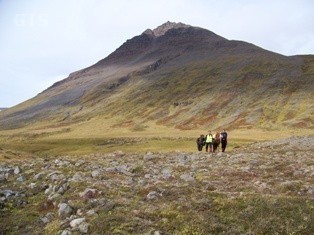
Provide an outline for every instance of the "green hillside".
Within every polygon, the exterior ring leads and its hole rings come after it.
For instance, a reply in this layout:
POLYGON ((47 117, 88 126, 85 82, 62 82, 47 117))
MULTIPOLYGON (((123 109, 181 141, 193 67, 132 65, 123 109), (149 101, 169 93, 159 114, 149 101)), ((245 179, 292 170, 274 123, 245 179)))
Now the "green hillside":
POLYGON ((180 130, 191 130, 207 128, 218 129, 223 128, 234 129, 258 129, 275 130, 304 128, 313 130, 313 115, 314 111, 312 91, 314 90, 314 55, 288 57, 271 52, 245 42, 228 40, 205 29, 169 22, 153 30, 149 30, 127 41, 109 56, 92 66, 73 73, 67 78, 55 84, 32 99, 0 113, 0 129, 4 130, 20 128, 45 127, 69 127, 76 124, 87 125, 98 120, 114 127, 143 128, 150 123, 180 130))

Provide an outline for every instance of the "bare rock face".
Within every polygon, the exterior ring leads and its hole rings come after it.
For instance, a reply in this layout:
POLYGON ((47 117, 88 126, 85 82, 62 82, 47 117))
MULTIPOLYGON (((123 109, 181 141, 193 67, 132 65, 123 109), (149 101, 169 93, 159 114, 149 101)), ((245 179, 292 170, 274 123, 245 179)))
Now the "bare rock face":
POLYGON ((155 29, 152 31, 155 36, 158 37, 159 37, 165 34, 168 30, 176 28, 184 28, 191 27, 191 26, 184 24, 180 22, 181 23, 176 23, 168 21, 168 22, 165 23, 159 26, 155 29))

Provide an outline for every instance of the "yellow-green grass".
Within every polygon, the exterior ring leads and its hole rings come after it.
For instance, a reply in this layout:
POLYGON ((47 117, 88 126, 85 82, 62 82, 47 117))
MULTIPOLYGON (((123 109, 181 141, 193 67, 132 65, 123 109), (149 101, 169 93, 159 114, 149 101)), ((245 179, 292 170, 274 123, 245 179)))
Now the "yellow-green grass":
MULTIPOLYGON (((130 125, 115 125, 121 123, 121 119, 105 119, 98 117, 83 123, 73 124, 66 126, 53 126, 45 125, 28 128, 0 131, 0 148, 10 151, 20 151, 31 154, 43 156, 72 155, 78 155, 94 153, 107 153, 116 151, 131 152, 169 152, 176 151, 193 152, 197 151, 196 146, 196 138, 201 134, 206 134, 210 127, 207 129, 181 130, 170 127, 155 124, 154 122, 149 122, 142 124, 140 122, 130 125)), ((314 134, 314 130, 298 129, 271 130, 253 129, 239 129, 237 130, 227 130, 229 135, 227 150, 231 152, 234 147, 239 147, 251 143, 259 141, 278 139, 291 136, 310 135, 314 134)), ((4 154, 0 154, 0 158, 4 159, 4 154)), ((220 130, 211 130, 213 133, 220 130)))

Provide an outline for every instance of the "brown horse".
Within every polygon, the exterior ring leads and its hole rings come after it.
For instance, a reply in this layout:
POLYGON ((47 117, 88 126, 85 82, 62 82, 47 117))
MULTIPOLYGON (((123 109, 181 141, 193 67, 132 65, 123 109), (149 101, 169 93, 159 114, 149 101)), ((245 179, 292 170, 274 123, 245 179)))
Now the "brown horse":
POLYGON ((220 133, 218 132, 216 132, 213 143, 213 151, 214 153, 217 149, 219 152, 219 148, 218 148, 220 144, 220 133))

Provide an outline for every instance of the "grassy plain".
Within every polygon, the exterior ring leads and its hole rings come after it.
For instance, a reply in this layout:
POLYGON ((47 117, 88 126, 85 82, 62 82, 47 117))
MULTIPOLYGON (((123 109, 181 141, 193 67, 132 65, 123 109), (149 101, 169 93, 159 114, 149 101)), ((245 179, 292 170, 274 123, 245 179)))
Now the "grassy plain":
MULTIPOLYGON (((201 134, 206 134, 208 130, 197 129, 193 130, 181 130, 166 126, 158 125, 152 122, 144 124, 136 124, 120 126, 114 124, 120 121, 112 119, 102 120, 96 118, 84 123, 74 124, 66 126, 49 125, 49 124, 19 129, 0 131, 0 147, 3 149, 22 152, 37 156, 51 156, 66 155, 77 156, 85 154, 98 153, 108 153, 118 151, 129 153, 162 152, 176 152, 180 151, 187 152, 196 152, 196 146, 195 140, 201 134)), ((227 130, 229 134, 227 151, 230 151, 241 146, 259 141, 278 139, 291 136, 310 135, 314 134, 314 130, 296 129, 274 130, 250 129, 239 129, 237 130, 227 130)), ((211 130, 213 133, 220 130, 211 130)))
MULTIPOLYGON (((57 201, 56 206, 62 200, 67 201, 76 210, 80 209, 85 212, 93 208, 97 213, 97 217, 84 214, 89 224, 89 234, 152 234, 158 229, 164 234, 308 234, 313 231, 312 218, 313 201, 310 194, 310 179, 308 175, 313 162, 307 152, 297 151, 290 156, 280 149, 271 156, 268 151, 256 149, 256 153, 244 152, 239 154, 235 152, 228 157, 212 157, 208 154, 195 154, 196 148, 195 140, 201 134, 206 134, 207 130, 180 130, 151 123, 142 124, 138 123, 122 126, 116 125, 117 120, 103 120, 91 119, 89 122, 64 126, 39 125, 28 128, 0 132, 0 165, 15 166, 20 164, 25 181, 17 182, 18 175, 11 175, 2 185, 0 189, 10 189, 26 192, 27 205, 17 206, 20 198, 9 198, 2 206, 0 217, 0 234, 34 234, 60 234, 64 223, 58 216, 58 208, 48 201, 40 185, 51 185, 60 186, 62 181, 52 181, 48 175, 52 172, 62 172, 70 187, 57 201), (91 201, 85 201, 77 196, 87 188, 96 188, 104 193, 97 200, 104 199, 108 200, 108 207, 103 207, 91 201), (115 172, 103 170, 115 163, 124 166, 130 166, 129 172, 115 172), (49 212, 52 216, 52 221, 44 225, 39 220, 49 212), (40 181, 34 181, 34 175, 43 171, 46 176, 40 181), (69 181, 76 174, 84 174, 81 182, 69 181), (92 169, 99 169, 101 177, 90 177, 92 169), (151 201, 146 196, 153 192, 162 195, 151 201), (183 177, 190 176, 193 171, 194 177, 192 182, 185 181, 183 177), (168 180, 164 178, 168 169, 172 174, 168 180), (71 165, 58 165, 61 159, 71 165), (33 189, 28 186, 35 182, 37 186, 33 189), (83 165, 75 165, 79 160, 85 162, 83 165), (183 155, 179 152, 187 152, 192 154, 183 155), (127 154, 119 155, 119 150, 127 154)), ((313 130, 281 130, 240 129, 228 131, 229 135, 228 152, 251 143, 301 135, 314 135, 313 130)), ((74 229, 72 234, 80 234, 74 229)))

